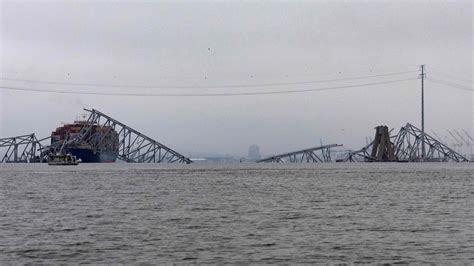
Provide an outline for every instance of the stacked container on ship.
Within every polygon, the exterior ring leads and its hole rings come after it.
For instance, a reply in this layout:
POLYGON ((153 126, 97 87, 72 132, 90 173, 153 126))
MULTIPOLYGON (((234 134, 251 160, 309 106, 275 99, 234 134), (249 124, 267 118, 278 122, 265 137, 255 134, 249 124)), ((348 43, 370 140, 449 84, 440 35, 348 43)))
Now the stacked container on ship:
MULTIPOLYGON (((95 124, 91 128, 90 132, 83 138, 87 141, 82 141, 79 143, 68 143, 63 148, 63 152, 71 154, 81 159, 82 162, 115 162, 118 155, 119 147, 119 139, 118 134, 111 126, 103 126, 95 124)), ((78 135, 83 127, 86 123, 86 121, 76 121, 72 124, 66 124, 52 132, 51 137, 51 143, 52 145, 58 142, 63 142, 66 138, 71 139, 78 135)))

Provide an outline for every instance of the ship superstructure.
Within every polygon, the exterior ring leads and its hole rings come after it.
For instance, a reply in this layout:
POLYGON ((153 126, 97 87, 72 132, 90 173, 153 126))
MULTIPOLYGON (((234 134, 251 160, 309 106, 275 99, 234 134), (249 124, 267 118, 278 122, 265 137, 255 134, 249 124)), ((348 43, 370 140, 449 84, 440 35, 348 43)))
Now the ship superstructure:
POLYGON ((78 142, 68 142, 67 140, 78 137, 83 127, 86 123, 86 121, 76 121, 71 124, 65 124, 64 126, 56 128, 57 129, 51 133, 51 145, 54 145, 58 143, 64 143, 63 152, 72 154, 83 161, 81 162, 115 162, 117 158, 119 150, 119 137, 117 132, 112 127, 103 125, 92 125, 91 129, 82 137, 82 141, 78 142))

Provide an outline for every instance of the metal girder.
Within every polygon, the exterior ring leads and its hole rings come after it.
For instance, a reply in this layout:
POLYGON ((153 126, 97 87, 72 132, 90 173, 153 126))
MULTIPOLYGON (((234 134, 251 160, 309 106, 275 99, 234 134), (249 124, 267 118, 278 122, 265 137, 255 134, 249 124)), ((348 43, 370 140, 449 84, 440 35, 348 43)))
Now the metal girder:
POLYGON ((118 159, 126 162, 141 163, 172 163, 176 162, 183 163, 193 163, 190 159, 173 150, 153 139, 99 111, 93 109, 91 110, 83 109, 90 112, 90 116, 81 129, 78 135, 68 140, 66 145, 81 144, 85 143, 89 145, 94 149, 100 151, 100 147, 104 147, 104 140, 107 138, 118 138, 119 144, 118 159), (93 127, 98 125, 107 130, 99 135, 91 134, 93 127))
POLYGON ((407 123, 406 126, 402 127, 397 135, 394 143, 395 151, 395 155, 398 161, 417 162, 422 161, 422 155, 421 148, 423 139, 428 149, 425 154, 424 161, 442 161, 467 162, 469 160, 463 156, 439 141, 426 133, 417 128, 409 123, 407 123))
POLYGON ((11 137, 0 139, 0 154, 4 154, 1 158, 0 163, 23 163, 36 162, 40 162, 44 159, 40 155, 40 151, 42 150, 44 145, 41 144, 41 142, 49 138, 45 138, 40 140, 37 139, 36 135, 34 133, 26 135, 11 137))
MULTIPOLYGON (((341 161, 346 162, 382 162, 395 161, 396 159, 394 155, 394 148, 393 144, 390 140, 395 137, 390 135, 393 129, 389 130, 387 126, 378 126, 374 129, 376 130, 375 135, 373 140, 365 146, 358 150, 354 151, 349 151, 346 155, 341 161)), ((366 139, 367 142, 367 136, 366 139)))
POLYGON ((375 141, 372 141, 364 147, 356 151, 349 151, 346 156, 343 160, 345 162, 365 162, 371 160, 375 160, 375 158, 371 157, 371 153, 374 142, 375 141))
POLYGON ((326 145, 297 151, 283 154, 277 155, 264 159, 257 161, 257 163, 264 162, 276 162, 281 163, 285 162, 298 163, 309 163, 326 162, 330 162, 331 160, 330 152, 330 148, 341 146, 343 146, 339 144, 333 144, 329 145, 326 145))

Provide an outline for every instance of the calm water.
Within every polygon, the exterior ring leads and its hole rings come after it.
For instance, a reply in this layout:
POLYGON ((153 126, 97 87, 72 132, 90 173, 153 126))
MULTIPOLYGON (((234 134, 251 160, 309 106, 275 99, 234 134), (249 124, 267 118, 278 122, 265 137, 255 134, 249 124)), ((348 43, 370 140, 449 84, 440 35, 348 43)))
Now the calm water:
POLYGON ((120 263, 143 262, 230 263, 393 262, 451 262, 474 263, 474 164, 373 164, 282 165, 266 164, 202 165, 84 164, 76 166, 18 165, 0 165, 0 262, 37 262, 120 263))

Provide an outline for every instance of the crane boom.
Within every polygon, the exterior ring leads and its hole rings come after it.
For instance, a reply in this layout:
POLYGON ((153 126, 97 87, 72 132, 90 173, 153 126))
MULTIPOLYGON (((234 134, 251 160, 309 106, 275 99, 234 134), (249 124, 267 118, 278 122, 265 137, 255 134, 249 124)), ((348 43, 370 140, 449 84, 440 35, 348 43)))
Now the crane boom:
POLYGON ((432 130, 431 129, 431 133, 439 140, 437 141, 442 141, 442 139, 437 133, 432 130))
POLYGON ((474 141, 474 139, 466 130, 462 129, 465 135, 472 141, 474 141))
POLYGON ((455 144, 459 145, 462 145, 462 142, 460 141, 459 140, 448 128, 447 131, 452 138, 458 143, 455 144))
POLYGON ((460 131, 458 131, 454 129, 453 131, 454 131, 456 135, 458 135, 461 140, 467 145, 469 146, 470 144, 470 142, 463 137, 459 132, 460 131))

